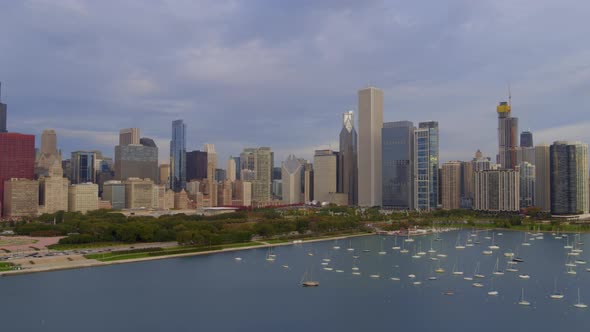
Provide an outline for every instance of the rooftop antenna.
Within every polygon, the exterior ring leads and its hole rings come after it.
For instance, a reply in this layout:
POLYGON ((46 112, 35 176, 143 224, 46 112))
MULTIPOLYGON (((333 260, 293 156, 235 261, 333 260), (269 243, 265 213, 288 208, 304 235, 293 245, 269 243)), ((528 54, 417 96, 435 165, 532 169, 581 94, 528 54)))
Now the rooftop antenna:
POLYGON ((508 83, 508 104, 511 108, 511 92, 510 83, 508 83))

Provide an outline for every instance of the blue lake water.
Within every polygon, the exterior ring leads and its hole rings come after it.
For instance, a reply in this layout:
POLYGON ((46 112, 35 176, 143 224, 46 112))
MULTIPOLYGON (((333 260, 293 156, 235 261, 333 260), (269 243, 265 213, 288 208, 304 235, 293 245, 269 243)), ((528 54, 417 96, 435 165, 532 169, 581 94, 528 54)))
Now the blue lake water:
MULTIPOLYGON (((436 253, 417 259, 411 257, 420 245, 423 251, 430 250, 432 236, 416 237, 414 243, 407 243, 400 237, 396 241, 411 250, 407 255, 391 249, 396 238, 389 236, 370 236, 338 241, 329 241, 273 248, 277 258, 273 263, 266 261, 267 249, 259 249, 84 269, 60 271, 0 278, 0 331, 366 331, 370 329, 416 331, 550 331, 581 330, 590 325, 590 309, 578 309, 574 307, 580 287, 582 302, 590 304, 590 272, 586 272, 586 265, 577 265, 577 275, 567 274, 565 239, 558 240, 546 233, 543 240, 530 241, 531 246, 521 246, 525 233, 504 231, 502 236, 493 237, 501 248, 489 256, 481 254, 491 242, 483 237, 493 233, 480 232, 478 238, 481 243, 461 250, 454 249, 459 234, 463 245, 469 237, 470 231, 441 233, 442 242, 432 241, 436 253), (507 258, 502 254, 508 250, 515 251, 525 261, 515 266, 520 272, 507 272, 502 276, 494 276, 494 287, 500 294, 496 297, 487 296, 493 269, 498 257, 501 269, 506 269, 507 258), (302 288, 300 282, 306 270, 311 270, 314 279, 320 282, 320 288, 302 288), (554 289, 554 279, 565 296, 561 301, 548 298, 554 289), (463 277, 473 275, 477 261, 485 278, 466 281, 463 277), (523 288, 530 307, 517 305, 523 288), (355 261, 361 275, 352 275, 353 255, 361 256, 355 261), (324 271, 323 259, 330 259, 329 265, 334 271, 324 271), (434 261, 429 258, 443 252, 447 257, 434 261), (464 276, 452 275, 453 268, 464 271, 464 276), (446 273, 434 274, 439 262, 446 273), (523 272, 531 276, 527 281, 517 277, 523 272), (473 282, 485 284, 482 288, 472 287, 473 282), (416 274, 416 279, 409 279, 408 274, 416 274), (371 274, 379 274, 380 278, 370 278, 371 274), (413 281, 421 281, 422 285, 413 285, 413 281), (435 274, 438 280, 427 280, 435 274), (452 296, 443 294, 449 291, 455 292, 452 296), (346 250, 349 246, 355 248, 354 252, 346 250)), ((590 249, 574 259, 589 260, 590 249)), ((590 243, 590 235, 582 235, 580 241, 590 243)))

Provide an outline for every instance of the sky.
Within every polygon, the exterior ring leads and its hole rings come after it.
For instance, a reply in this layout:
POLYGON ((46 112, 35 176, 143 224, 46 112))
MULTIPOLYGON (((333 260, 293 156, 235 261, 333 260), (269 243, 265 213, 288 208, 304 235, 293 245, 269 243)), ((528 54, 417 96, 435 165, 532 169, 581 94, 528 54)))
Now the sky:
POLYGON ((202 149, 204 143, 214 143, 221 162, 246 147, 269 146, 275 151, 276 165, 291 153, 311 160, 314 149, 331 148, 337 150, 343 112, 357 109, 357 90, 372 85, 384 90, 384 121, 439 121, 440 130, 440 160, 470 160, 477 149, 492 157, 497 153, 497 124, 495 108, 499 101, 505 100, 511 87, 513 116, 519 117, 520 130, 531 129, 536 143, 569 140, 590 141, 590 23, 590 1, 507 0, 432 0, 428 1, 276 0, 156 0, 152 1, 0 0, 0 77, 3 103, 8 104, 9 131, 41 135, 42 129, 55 128, 59 146, 67 157, 74 150, 97 149, 112 157, 120 128, 139 127, 143 136, 153 138, 160 149, 160 161, 168 162, 172 120, 183 119, 187 125, 187 150, 202 149))

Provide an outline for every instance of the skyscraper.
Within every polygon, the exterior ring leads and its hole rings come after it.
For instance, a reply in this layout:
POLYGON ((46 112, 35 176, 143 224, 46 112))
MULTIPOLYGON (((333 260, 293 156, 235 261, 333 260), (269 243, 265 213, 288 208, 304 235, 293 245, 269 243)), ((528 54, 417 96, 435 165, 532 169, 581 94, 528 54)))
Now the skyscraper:
POLYGON ((241 167, 240 158, 238 155, 237 157, 233 157, 234 161, 235 161, 235 165, 236 169, 235 168, 236 173, 235 178, 236 180, 240 180, 241 179, 240 174, 241 176, 241 167))
POLYGON ((272 198, 271 191, 271 179, 272 173, 271 156, 272 152, 270 147, 261 147, 257 148, 245 148, 240 155, 241 171, 241 179, 244 181, 252 181, 252 201, 262 204, 269 203, 272 198))
POLYGON ((461 162, 457 161, 450 161, 442 164, 442 208, 447 210, 456 209, 460 209, 461 197, 461 162))
POLYGON ((589 212, 588 189, 588 145, 580 142, 556 141, 550 148, 550 152, 551 214, 585 214, 589 212))
POLYGON ((226 162, 226 179, 227 179, 232 182, 236 180, 236 163, 234 159, 235 158, 230 157, 226 162))
POLYGON ((337 191, 337 168, 338 154, 330 150, 316 150, 314 156, 314 199, 323 202, 330 202, 334 203, 334 196, 337 191))
POLYGON ((207 152, 196 150, 197 151, 186 152, 186 177, 187 181, 196 180, 201 180, 207 178, 208 166, 207 152))
POLYGON ((300 162, 295 156, 291 154, 282 164, 282 172, 281 176, 282 182, 282 200, 283 204, 296 204, 302 202, 302 192, 301 190, 302 186, 301 182, 303 169, 303 166, 300 162))
POLYGON ((207 179, 215 181, 215 173, 217 168, 217 164, 218 160, 216 151, 215 150, 214 144, 205 144, 204 146, 204 150, 207 154, 207 179))
POLYGON ((550 183, 551 178, 550 165, 550 147, 546 144, 543 144, 535 146, 535 168, 536 166, 535 174, 535 205, 545 212, 551 211, 551 187, 550 183))
POLYGON ((183 122, 183 120, 176 120, 172 122, 172 138, 170 144, 170 166, 171 164, 170 181, 171 187, 176 193, 186 188, 186 126, 183 122))
POLYGON ((115 179, 123 181, 129 178, 146 178, 150 179, 155 183, 159 182, 158 169, 158 148, 152 140, 148 138, 143 138, 137 143, 144 143, 142 144, 131 144, 119 145, 115 147, 115 163, 114 167, 115 171, 115 179))
POLYGON ((5 181, 4 186, 3 212, 3 216, 8 217, 18 217, 27 216, 32 217, 38 215, 39 191, 39 185, 37 181, 29 179, 16 178, 12 178, 5 181))
POLYGON ((61 162, 61 156, 57 148, 57 138, 55 130, 51 129, 47 129, 42 132, 41 137, 41 148, 37 157, 36 164, 37 169, 35 173, 46 175, 49 169, 53 165, 56 160, 61 162))
POLYGON ((6 133, 7 131, 7 105, 3 103, 2 104, 1 93, 1 81, 0 84, 0 133, 6 133))
POLYGON ((71 178, 72 184, 80 184, 89 182, 94 183, 96 182, 96 158, 97 160, 96 152, 92 151, 75 151, 71 153, 71 166, 72 174, 71 178))
POLYGON ((415 181, 414 190, 414 208, 420 210, 427 210, 434 209, 438 206, 439 186, 438 172, 439 170, 439 145, 438 122, 432 121, 419 123, 419 128, 414 130, 414 177, 415 181))
POLYGON ((479 171, 474 173, 474 186, 475 190, 474 207, 475 210, 500 212, 501 211, 510 211, 514 212, 519 211, 520 203, 519 195, 520 193, 519 183, 520 185, 519 172, 516 170, 508 170, 502 169, 500 170, 489 170, 479 171))
POLYGON ((520 137, 520 147, 529 147, 529 148, 533 147, 533 135, 531 131, 528 130, 526 131, 521 132, 520 137))
POLYGON ((500 102, 499 106, 497 106, 498 120, 498 129, 499 155, 499 162, 502 168, 509 169, 513 169, 517 163, 517 151, 516 147, 518 146, 518 118, 511 117, 511 107, 510 103, 504 102, 500 102))
POLYGON ((39 203, 42 208, 40 212, 45 213, 54 213, 58 211, 68 211, 68 196, 69 180, 63 177, 63 170, 61 166, 61 162, 57 160, 54 160, 54 164, 49 168, 48 176, 39 177, 39 203))
POLYGON ((140 133, 139 128, 126 128, 120 130, 119 139, 119 145, 121 146, 134 144, 135 145, 139 145, 140 143, 140 133))
POLYGON ((382 162, 381 157, 382 149, 381 145, 382 143, 381 132, 383 125, 383 91, 374 87, 369 87, 358 91, 359 130, 358 137, 358 202, 359 206, 380 206, 382 203, 382 176, 381 172, 382 162))
POLYGON ((348 205, 358 205, 358 139, 354 124, 354 114, 352 110, 343 113, 343 126, 340 132, 339 141, 339 161, 338 165, 339 169, 338 174, 338 191, 348 195, 348 205))
POLYGON ((535 206, 535 166, 528 162, 523 162, 517 166, 520 174, 520 208, 525 208, 535 206))
POLYGON ((383 124, 382 135, 382 179, 383 183, 382 194, 382 206, 389 208, 403 210, 412 210, 414 201, 413 192, 414 181, 413 176, 413 171, 414 127, 411 121, 401 121, 399 122, 387 122, 383 124))
POLYGON ((473 182, 473 178, 474 174, 473 169, 473 162, 469 161, 470 162, 461 162, 461 208, 471 209, 473 206, 474 191, 473 182))

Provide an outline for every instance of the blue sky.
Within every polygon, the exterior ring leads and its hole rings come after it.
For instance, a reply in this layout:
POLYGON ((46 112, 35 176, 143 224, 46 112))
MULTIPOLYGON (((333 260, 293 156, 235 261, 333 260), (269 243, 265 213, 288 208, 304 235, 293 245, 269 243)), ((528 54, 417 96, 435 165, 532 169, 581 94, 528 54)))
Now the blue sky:
POLYGON ((478 147, 489 156, 496 155, 496 104, 506 98, 508 82, 512 88, 513 115, 520 118, 520 130, 531 128, 537 143, 564 139, 590 141, 590 46, 587 42, 590 31, 590 2, 533 0, 383 1, 272 1, 170 0, 154 1, 0 0, 0 79, 2 83, 2 101, 9 105, 9 130, 39 135, 44 128, 56 128, 59 145, 66 154, 76 149, 98 149, 112 156, 119 128, 140 127, 142 136, 153 137, 160 148, 160 160, 167 160, 172 121, 181 117, 188 125, 188 149, 202 148, 204 143, 214 143, 222 160, 248 146, 272 146, 278 163, 290 153, 310 159, 315 148, 336 148, 342 112, 357 108, 356 91, 370 84, 385 90, 385 121, 440 121, 441 160, 470 159, 478 147))

